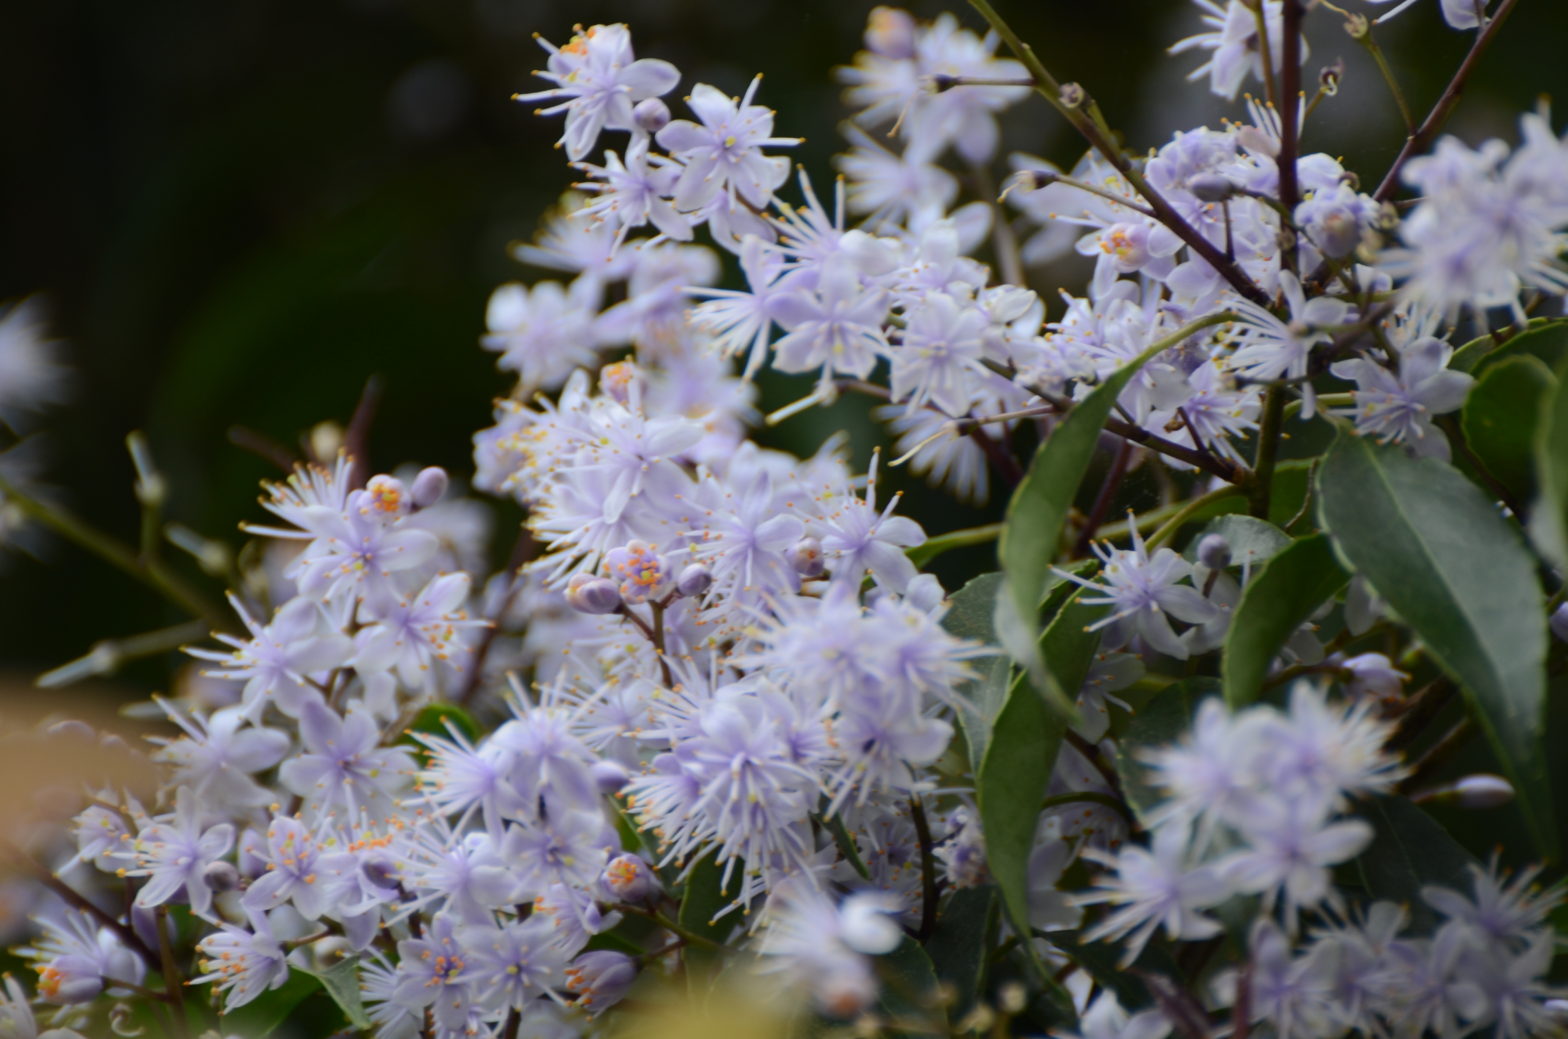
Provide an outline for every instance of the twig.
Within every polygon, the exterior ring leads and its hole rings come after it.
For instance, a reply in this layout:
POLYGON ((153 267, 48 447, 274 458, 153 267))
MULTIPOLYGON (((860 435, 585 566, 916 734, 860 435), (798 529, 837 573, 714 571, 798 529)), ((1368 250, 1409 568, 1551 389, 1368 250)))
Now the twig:
POLYGON ((1495 35, 1517 4, 1518 0, 1502 0, 1492 18, 1480 29, 1470 50, 1443 92, 1419 127, 1407 137, 1404 145, 1374 193, 1373 198, 1380 202, 1387 201, 1397 188, 1399 175, 1408 159, 1429 145, 1458 101, 1476 64, 1495 35))
POLYGON ((1156 218, 1213 267, 1242 296, 1262 306, 1269 307, 1273 301, 1251 278, 1183 218, 1159 192, 1149 185, 1097 119, 1098 109, 1082 88, 1073 83, 1063 87, 1050 73, 1028 45, 1024 43, 986 0, 968 0, 1034 77, 1036 89, 1121 175, 1148 203, 1156 218))
POLYGON ((918 797, 911 797, 910 806, 920 851, 922 891, 920 924, 915 939, 924 943, 930 936, 935 926, 937 911, 938 892, 931 830, 922 804, 918 797))

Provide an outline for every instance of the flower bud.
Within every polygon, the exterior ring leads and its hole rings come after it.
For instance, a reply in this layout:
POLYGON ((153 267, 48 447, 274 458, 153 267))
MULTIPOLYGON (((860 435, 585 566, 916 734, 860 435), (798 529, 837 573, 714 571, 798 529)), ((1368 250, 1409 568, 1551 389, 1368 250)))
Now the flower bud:
POLYGON ((1559 640, 1568 641, 1568 601, 1557 607, 1549 617, 1549 626, 1551 631, 1559 640))
POLYGON ((804 537, 788 550, 788 557, 795 570, 804 578, 818 578, 826 571, 826 563, 820 541, 813 537, 804 537))
POLYGON ((656 97, 649 97, 642 100, 633 107, 632 118, 635 125, 650 134, 655 134, 668 125, 671 119, 671 114, 665 102, 656 97))
POLYGON ((1474 774, 1463 777, 1452 785, 1453 801, 1463 808, 1481 810, 1492 809, 1508 804, 1514 799, 1515 791, 1511 784, 1501 776, 1490 774, 1474 774))
POLYGON ((636 963, 631 957, 618 951, 601 949, 582 953, 565 971, 567 989, 578 996, 575 1002, 594 1014, 598 1014, 620 1000, 629 989, 637 974, 636 963))
POLYGON ((917 31, 914 19, 908 12, 887 6, 878 6, 871 11, 864 38, 867 49, 881 57, 897 60, 914 58, 917 31))
POLYGON ((676 590, 682 597, 693 597, 702 595, 710 588, 713 582, 713 575, 707 567, 701 564, 690 564, 682 570, 676 581, 676 590))
POLYGON ((658 878, 649 864, 638 855, 623 853, 611 859, 600 876, 600 885, 614 901, 633 904, 648 901, 657 895, 660 889, 658 878))
POLYGON ((1237 186, 1228 178, 1220 174, 1202 173, 1190 177, 1186 182, 1187 189, 1199 200, 1205 202, 1222 202, 1236 195, 1237 186))
POLYGON ((614 794, 625 786, 630 777, 625 767, 614 761, 600 760, 593 764, 590 771, 597 789, 603 794, 614 794))
POLYGON ((1395 668, 1387 656, 1376 653, 1366 653, 1345 659, 1340 665, 1348 673, 1346 682, 1347 690, 1352 696, 1372 696, 1384 699, 1392 699, 1398 697, 1403 687, 1403 683, 1409 676, 1395 668))
POLYGON ((608 614, 614 612, 622 606, 621 596, 614 583, 608 579, 580 573, 570 579, 565 593, 567 602, 572 608, 587 614, 608 614))
POLYGON ((448 487, 448 476, 445 470, 438 466, 432 466, 421 470, 415 477, 410 490, 410 494, 414 508, 425 508, 434 504, 442 498, 448 487))
POLYGON ((1081 85, 1075 82, 1071 82, 1060 85, 1059 100, 1066 109, 1076 109, 1082 106, 1087 99, 1087 93, 1081 85))
POLYGON ((892 951, 902 942, 904 934, 896 919, 898 907, 892 896, 884 892, 873 890, 858 892, 847 897, 838 909, 841 937, 845 945, 856 952, 868 955, 881 955, 892 951))
POLYGON ((213 893, 225 893, 238 889, 240 882, 240 876, 237 868, 229 862, 220 860, 209 863, 203 870, 202 880, 213 893))
POLYGON ((1202 538, 1198 544, 1197 555, 1199 563, 1209 570, 1223 570, 1231 564, 1232 554, 1228 541, 1220 534, 1209 534, 1202 538))

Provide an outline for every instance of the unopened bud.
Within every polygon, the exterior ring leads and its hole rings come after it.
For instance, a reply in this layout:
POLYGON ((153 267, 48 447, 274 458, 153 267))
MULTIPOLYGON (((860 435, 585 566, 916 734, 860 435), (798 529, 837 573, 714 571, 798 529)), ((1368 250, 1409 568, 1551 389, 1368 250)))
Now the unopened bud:
POLYGON ((1501 776, 1490 774, 1474 774, 1462 778, 1452 785, 1454 802, 1463 808, 1481 810, 1497 808, 1509 803, 1514 799, 1515 791, 1511 784, 1501 776))
POLYGON ((878 6, 871 11, 864 38, 867 48, 878 55, 895 60, 914 58, 917 31, 914 19, 908 12, 887 6, 878 6))
POLYGON ((795 570, 804 578, 818 578, 826 571, 826 562, 820 541, 813 537, 806 537, 797 542, 788 552, 788 557, 795 570))
POLYGON ((1366 38, 1370 30, 1370 22, 1365 16, 1359 13, 1351 13, 1346 17, 1345 30, 1352 39, 1361 40, 1366 38))
POLYGON ((710 570, 702 564, 690 564, 681 571, 676 582, 676 590, 682 597, 693 597, 702 595, 712 586, 713 576, 710 570))
POLYGON ((570 579, 565 593, 567 602, 573 609, 589 614, 608 614, 614 612, 622 606, 621 596, 614 583, 607 579, 579 573, 570 579))
POLYGON ((1234 196, 1237 190, 1236 184, 1228 178, 1220 174, 1208 173, 1201 173, 1188 178, 1186 182, 1187 189, 1200 201, 1212 203, 1225 201, 1234 196))
POLYGON ((649 97, 639 102, 633 107, 632 114, 634 124, 651 135, 657 133, 671 122, 671 113, 664 101, 656 97, 649 97))
POLYGON ((623 853, 610 860, 600 877, 600 884, 614 901, 634 904, 647 901, 657 895, 660 889, 658 879, 651 866, 638 855, 623 853))
POLYGON ((1074 82, 1070 82, 1061 85, 1059 93, 1059 99, 1062 105, 1069 109, 1076 109, 1083 105, 1088 96, 1082 86, 1074 82))
POLYGON ((232 864, 226 861, 215 861, 208 864, 203 870, 203 881, 212 892, 220 894, 235 890, 239 887, 240 877, 237 868, 232 864))
POLYGON ((413 480, 410 490, 410 497, 415 508, 425 508, 435 504, 444 496, 449 482, 448 475, 444 469, 438 466, 432 466, 421 470, 413 480))
POLYGON ((1220 534, 1210 534, 1203 537, 1198 544, 1197 557, 1201 565, 1210 570, 1223 570, 1231 564, 1232 558, 1231 548, 1227 540, 1220 534))
POLYGON ((612 794, 617 792, 629 782, 630 777, 625 767, 616 762, 608 760, 600 760, 591 765, 591 774, 598 790, 604 794, 612 794))
POLYGON ((1559 640, 1568 641, 1568 601, 1557 607, 1549 617, 1549 626, 1551 631, 1559 640))

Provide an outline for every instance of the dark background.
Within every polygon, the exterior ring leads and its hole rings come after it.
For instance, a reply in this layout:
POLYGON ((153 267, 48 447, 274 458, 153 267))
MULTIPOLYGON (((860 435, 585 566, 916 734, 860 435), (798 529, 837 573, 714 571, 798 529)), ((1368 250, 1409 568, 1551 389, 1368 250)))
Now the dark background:
MULTIPOLYGON (((489 424, 489 400, 511 387, 477 345, 488 292, 504 279, 545 277, 508 259, 506 243, 531 236, 539 213, 573 178, 552 144, 561 128, 508 97, 542 85, 529 75, 545 59, 530 33, 564 43, 574 23, 629 21, 638 55, 673 60, 685 74, 676 98, 699 79, 738 94, 755 71, 766 73, 760 99, 780 111, 776 132, 807 137, 795 157, 825 183, 843 109, 830 69, 854 55, 871 3, 816 0, 624 0, 620 3, 489 0, 55 0, 8 6, 0 39, 0 92, 7 118, 0 144, 0 301, 42 293, 74 376, 72 403, 49 414, 39 438, 46 482, 73 511, 130 541, 138 524, 123 436, 142 428, 171 483, 170 518, 238 545, 237 521, 258 518, 257 481, 279 470, 228 441, 230 427, 243 426, 288 446, 322 419, 346 421, 369 373, 382 375, 386 392, 371 438, 372 464, 439 463, 466 475, 472 432, 489 424)), ((1181 79, 1201 58, 1161 50, 1199 27, 1196 7, 1182 2, 998 2, 1061 80, 1082 80, 1133 145, 1159 145, 1173 130, 1241 111, 1181 79)), ((64 543, 44 540, 36 557, 7 551, 0 570, 0 664, 15 689, 106 636, 130 635, 181 619, 149 592, 64 543)), ((1493 133, 1513 140, 1513 114, 1568 83, 1562 56, 1568 15, 1558 3, 1526 0, 1503 31, 1450 127, 1473 142, 1493 133)), ((1305 146, 1336 151, 1374 184, 1400 144, 1401 130, 1386 89, 1330 11, 1317 10, 1307 76, 1340 55, 1349 67, 1342 90, 1309 123, 1305 146)), ((1442 25, 1435 2, 1424 2, 1378 32, 1419 113, 1436 97, 1471 39, 1442 25)), ((1038 100, 1015 108, 1007 124, 1007 145, 1070 163, 1081 149, 1038 100)), ((906 503, 933 534, 986 517, 929 499, 906 503)), ((829 427, 855 419, 831 414, 793 420, 774 439, 808 451, 829 427)), ((1058 313, 1057 284, 1082 289, 1081 271, 1040 271, 1034 283, 1058 313)), ((129 672, 129 684, 144 694, 168 681, 164 661, 129 672)), ((775 407, 800 387, 768 384, 775 407)), ((920 3, 917 13, 934 17, 944 5, 920 3)), ((984 550, 954 567, 985 565, 984 550)), ((953 3, 966 26, 980 22, 953 3)))

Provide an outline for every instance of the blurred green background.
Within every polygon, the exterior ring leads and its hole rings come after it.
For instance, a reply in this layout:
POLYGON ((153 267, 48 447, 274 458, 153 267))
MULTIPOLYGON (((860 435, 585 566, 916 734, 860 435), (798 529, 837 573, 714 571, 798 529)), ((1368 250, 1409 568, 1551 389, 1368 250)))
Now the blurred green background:
MULTIPOLYGON (((8 6, 0 36, 0 92, 8 115, 0 167, 0 301, 41 292, 74 373, 73 404, 50 413, 39 436, 47 482, 73 511, 131 541, 138 519, 123 436, 142 428, 172 485, 169 518, 238 545, 237 521, 258 518, 257 481, 279 470, 228 440, 237 425, 291 447, 318 420, 347 421, 368 375, 381 375, 385 393, 370 443, 375 466, 440 463, 467 474, 471 433, 489 423, 489 400, 510 387, 478 345, 487 294, 502 280, 543 277, 510 261, 506 243, 532 235, 539 213, 573 178, 552 144, 561 128, 508 99, 544 61, 531 33, 564 43, 574 22, 631 22, 638 55, 673 60, 686 76, 738 94, 755 71, 766 74, 761 100, 779 110, 778 132, 807 138, 795 155, 821 183, 829 179, 843 109, 830 69, 854 55, 871 4, 857 0, 624 0, 620 3, 529 0, 55 0, 8 6)), ((1133 145, 1159 144, 1174 130, 1240 111, 1181 79, 1201 58, 1163 55, 1164 46, 1198 29, 1198 8, 1184 1, 996 2, 1062 80, 1082 80, 1133 145)), ((124 636, 181 619, 146 590, 53 539, 38 554, 6 553, 0 573, 0 662, 13 688, 108 636, 124 636)), ((1568 20, 1563 4, 1526 0, 1507 26, 1450 126, 1469 139, 1512 134, 1513 114, 1568 84, 1562 53, 1568 20)), ((1305 145, 1339 152, 1374 183, 1397 150, 1402 131, 1387 91, 1332 12, 1317 10, 1308 75, 1340 56, 1348 66, 1342 90, 1309 124, 1305 145)), ((1426 0, 1378 32, 1419 111, 1434 99, 1468 45, 1426 0)), ((1070 164, 1080 149, 1039 102, 1012 111, 1006 144, 1070 164)), ((809 451, 828 429, 859 420, 841 411, 792 420, 772 440, 809 451)), ((935 534, 985 516, 914 494, 905 506, 935 534)), ((1058 312, 1056 285, 1082 286, 1071 266, 1036 273, 1035 285, 1058 312)), ((142 692, 166 682, 163 662, 130 673, 142 692)), ((775 407, 799 387, 768 384, 775 407)), ((916 13, 934 17, 945 5, 920 2, 916 13)), ((985 565, 983 550, 951 567, 985 565)), ((980 23, 955 1, 951 6, 970 27, 980 23)))

